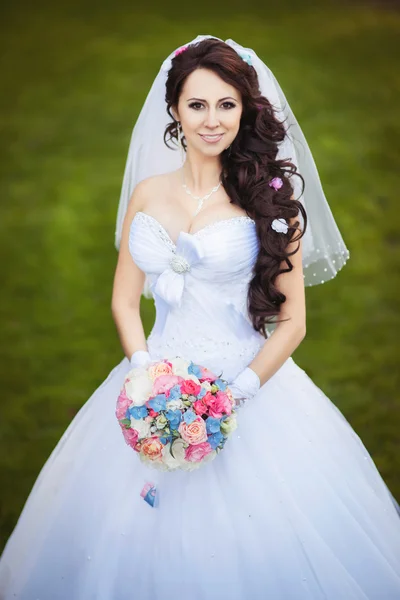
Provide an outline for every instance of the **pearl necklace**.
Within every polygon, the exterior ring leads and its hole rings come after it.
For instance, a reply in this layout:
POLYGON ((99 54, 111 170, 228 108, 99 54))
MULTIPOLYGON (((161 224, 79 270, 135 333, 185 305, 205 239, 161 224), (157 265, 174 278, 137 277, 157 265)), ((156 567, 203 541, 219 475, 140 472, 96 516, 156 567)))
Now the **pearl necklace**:
POLYGON ((190 190, 186 184, 183 175, 183 181, 182 186, 186 193, 192 197, 194 199, 198 201, 198 206, 196 211, 193 216, 196 216, 202 208, 204 201, 208 199, 213 193, 217 192, 220 187, 222 182, 220 180, 218 184, 219 185, 214 186, 210 192, 204 196, 203 197, 197 196, 194 195, 190 190))

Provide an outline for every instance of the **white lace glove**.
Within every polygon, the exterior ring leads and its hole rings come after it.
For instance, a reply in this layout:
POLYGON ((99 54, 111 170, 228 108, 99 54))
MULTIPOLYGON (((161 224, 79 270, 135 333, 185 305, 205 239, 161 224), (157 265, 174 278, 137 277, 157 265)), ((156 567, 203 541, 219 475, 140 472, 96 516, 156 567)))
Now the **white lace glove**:
POLYGON ((236 404, 236 408, 242 407, 244 403, 254 397, 261 387, 260 379, 253 369, 246 367, 228 386, 231 391, 236 404))
POLYGON ((131 368, 144 367, 145 367, 151 362, 151 358, 149 353, 148 351, 140 350, 136 350, 132 355, 130 359, 130 362, 131 368))

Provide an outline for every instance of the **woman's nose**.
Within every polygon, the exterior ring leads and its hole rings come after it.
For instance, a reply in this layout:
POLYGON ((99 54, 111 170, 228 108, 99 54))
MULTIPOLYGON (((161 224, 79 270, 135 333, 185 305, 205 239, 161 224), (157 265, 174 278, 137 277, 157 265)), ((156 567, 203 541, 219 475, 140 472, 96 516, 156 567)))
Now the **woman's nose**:
POLYGON ((216 111, 212 110, 209 110, 206 117, 205 124, 207 127, 213 129, 219 126, 219 120, 216 111))

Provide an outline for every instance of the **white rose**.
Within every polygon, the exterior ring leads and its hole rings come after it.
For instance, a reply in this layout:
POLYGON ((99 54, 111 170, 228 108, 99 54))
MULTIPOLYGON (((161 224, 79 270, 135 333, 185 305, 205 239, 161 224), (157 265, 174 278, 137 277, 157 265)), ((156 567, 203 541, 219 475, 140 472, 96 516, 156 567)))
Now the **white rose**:
POLYGON ((166 403, 166 408, 170 410, 175 410, 184 408, 185 406, 181 399, 180 399, 168 401, 168 399, 166 403))
POLYGON ((185 458, 185 449, 187 445, 181 438, 177 438, 172 444, 172 451, 176 461, 177 461, 178 465, 181 466, 186 463, 185 458))
POLYGON ((186 377, 187 380, 193 380, 196 384, 201 385, 201 384, 198 378, 193 374, 188 374, 186 377))
POLYGON ((146 372, 146 368, 142 366, 139 366, 131 368, 127 374, 130 378, 136 377, 146 372))
MULTIPOLYGON (((134 406, 138 406, 142 405, 147 401, 150 396, 152 389, 153 383, 147 372, 147 371, 140 370, 140 373, 134 374, 130 380, 125 383, 125 390, 128 397, 133 403, 134 406)), ((135 369, 132 371, 139 371, 139 369, 135 369)))
POLYGON ((163 457, 162 462, 166 465, 168 469, 173 470, 179 468, 180 464, 177 459, 172 456, 170 452, 170 445, 168 442, 164 448, 162 452, 163 453, 163 457))
POLYGON ((176 357, 168 361, 172 363, 173 374, 179 376, 183 376, 181 377, 187 378, 187 372, 188 368, 190 365, 190 361, 188 361, 180 357, 176 357))
POLYGON ((206 381, 205 381, 201 383, 201 386, 207 391, 211 391, 211 386, 210 382, 206 381))
POLYGON ((150 436, 150 434, 151 424, 142 419, 137 420, 132 417, 131 418, 131 427, 135 429, 138 433, 139 435, 139 439, 145 438, 150 436))
POLYGON ((155 421, 156 427, 158 429, 162 429, 166 427, 168 421, 167 421, 166 417, 162 414, 158 416, 155 421))
POLYGON ((221 432, 226 435, 228 435, 235 431, 237 427, 237 423, 236 416, 232 415, 228 417, 221 423, 221 432))

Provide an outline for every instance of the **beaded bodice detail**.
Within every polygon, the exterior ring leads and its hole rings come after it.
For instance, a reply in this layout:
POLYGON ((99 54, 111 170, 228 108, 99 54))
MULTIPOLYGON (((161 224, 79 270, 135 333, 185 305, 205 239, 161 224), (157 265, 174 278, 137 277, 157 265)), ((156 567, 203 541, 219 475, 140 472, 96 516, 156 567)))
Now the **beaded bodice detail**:
POLYGON ((176 243, 158 220, 144 212, 139 211, 135 215, 131 224, 129 236, 129 250, 137 266, 148 276, 156 308, 156 320, 147 341, 150 353, 157 358, 180 355, 220 372, 227 378, 232 377, 251 361, 265 339, 252 326, 247 309, 247 293, 259 247, 255 223, 250 217, 240 215, 216 221, 193 233, 180 232, 176 243))

